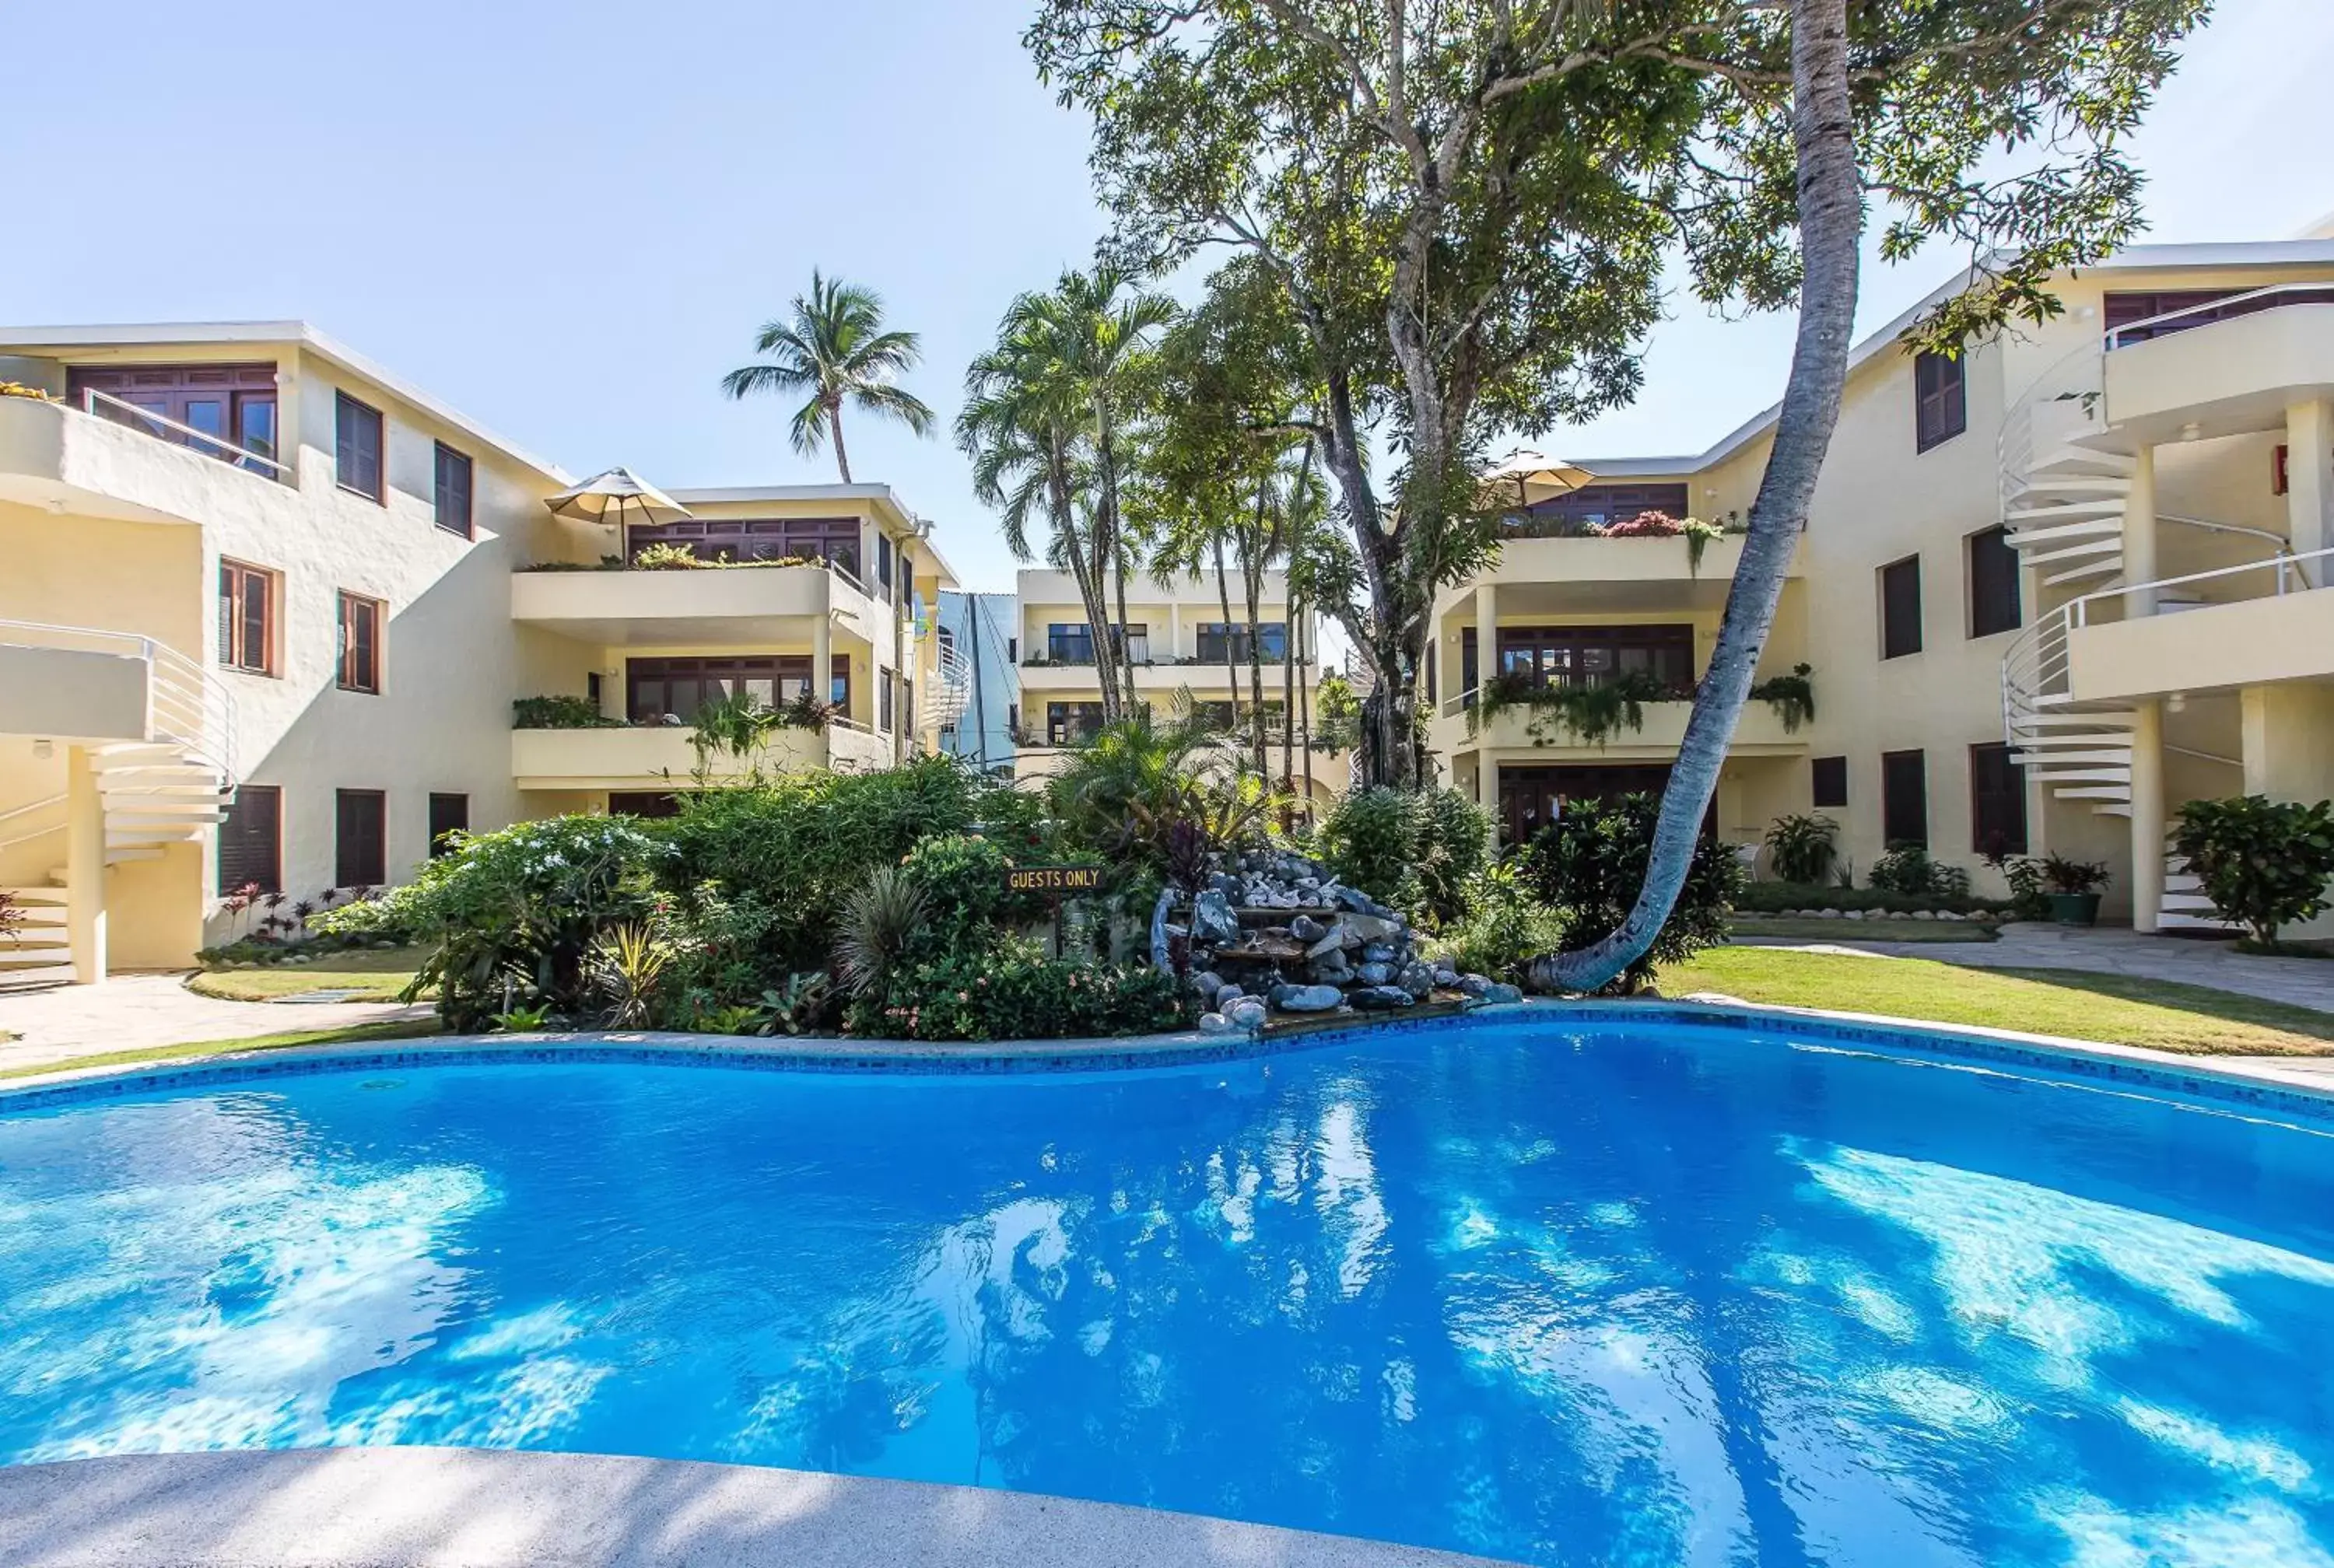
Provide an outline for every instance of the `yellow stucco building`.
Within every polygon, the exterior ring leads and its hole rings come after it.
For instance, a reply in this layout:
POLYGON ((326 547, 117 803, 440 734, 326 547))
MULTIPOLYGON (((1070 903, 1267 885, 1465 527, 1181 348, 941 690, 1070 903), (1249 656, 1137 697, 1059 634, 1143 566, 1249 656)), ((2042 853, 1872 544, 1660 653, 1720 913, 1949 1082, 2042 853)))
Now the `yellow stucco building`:
POLYGON ((402 878, 446 832, 573 810, 658 810, 699 765, 685 721, 704 700, 741 691, 776 704, 808 692, 836 706, 824 727, 779 730, 762 765, 874 768, 931 747, 959 692, 931 630, 930 609, 953 580, 921 522, 882 485, 674 491, 687 515, 628 525, 555 516, 546 503, 574 481, 301 322, 121 328, 0 329, 0 882, 31 917, 21 944, 0 947, 0 981, 99 977, 111 969, 178 966, 233 928, 222 899, 252 884, 291 903, 402 878), (773 563, 724 570, 641 570, 635 560, 656 544, 684 544, 701 559, 773 563))

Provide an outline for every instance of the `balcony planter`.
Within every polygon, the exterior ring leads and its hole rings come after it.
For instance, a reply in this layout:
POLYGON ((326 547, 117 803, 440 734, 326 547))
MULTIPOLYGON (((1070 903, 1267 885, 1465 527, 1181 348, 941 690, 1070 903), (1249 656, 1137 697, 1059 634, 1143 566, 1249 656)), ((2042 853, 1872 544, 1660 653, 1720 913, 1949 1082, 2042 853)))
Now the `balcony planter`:
POLYGON ((2045 895, 2052 922, 2064 926, 2089 928, 2096 924, 2103 894, 2095 891, 2079 893, 2051 892, 2045 895))

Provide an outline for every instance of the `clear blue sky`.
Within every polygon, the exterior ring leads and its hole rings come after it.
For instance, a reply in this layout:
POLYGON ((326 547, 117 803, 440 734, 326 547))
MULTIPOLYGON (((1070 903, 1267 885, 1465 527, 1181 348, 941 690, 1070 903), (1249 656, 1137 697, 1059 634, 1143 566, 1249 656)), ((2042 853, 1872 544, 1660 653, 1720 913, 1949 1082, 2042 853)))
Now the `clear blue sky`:
MULTIPOLYGON (((104 5, 15 5, 6 22, 13 72, 0 139, 10 237, 0 248, 0 322, 30 323, 303 317, 436 392, 505 436, 580 473, 623 462, 667 486, 829 480, 833 463, 791 453, 777 402, 727 403, 716 381, 748 353, 750 335, 822 266, 880 289, 896 323, 922 332, 927 363, 909 383, 945 415, 953 412, 961 370, 1012 294, 1085 259, 1101 226, 1085 175, 1084 121, 1054 108, 1019 47, 1022 0, 866 0, 843 6, 777 0, 407 1, 389 8, 249 0, 231 15, 144 0, 104 5)), ((2226 0, 2141 140, 2157 239, 2282 237, 2334 206, 2323 147, 2334 39, 2324 0, 2226 0)), ((1542 446, 1583 456, 1697 450, 1777 396, 1789 351, 1788 320, 1717 322, 1683 300, 1653 343, 1644 400, 1586 430, 1550 432, 1542 446)), ((940 526, 942 545, 970 586, 1009 590, 1012 563, 950 444, 862 422, 850 434, 857 475, 887 482, 940 526)), ((1865 320, 1884 321, 1951 270, 1940 255, 1867 279, 1865 320)))

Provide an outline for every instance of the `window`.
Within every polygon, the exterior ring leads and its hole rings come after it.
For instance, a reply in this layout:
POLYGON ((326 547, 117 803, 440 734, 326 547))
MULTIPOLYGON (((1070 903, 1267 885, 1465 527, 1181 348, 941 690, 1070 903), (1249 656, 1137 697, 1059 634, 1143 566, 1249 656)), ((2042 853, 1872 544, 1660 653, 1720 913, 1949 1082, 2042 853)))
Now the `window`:
POLYGON ((380 411, 348 396, 345 392, 337 392, 335 405, 336 427, 336 482, 340 487, 385 505, 383 469, 383 420, 380 411))
POLYGON ((1046 745, 1059 746, 1081 743, 1098 732, 1103 722, 1100 702, 1048 702, 1046 706, 1046 745))
POLYGON ((341 790, 335 791, 335 887, 371 888, 386 882, 386 794, 380 790, 341 790))
POLYGON ((262 465, 234 455, 238 450, 269 459, 276 457, 276 366, 269 362, 203 365, 126 366, 98 369, 73 367, 68 370, 68 397, 77 406, 86 405, 88 390, 149 410, 201 436, 143 421, 130 410, 101 399, 95 405, 100 416, 259 473, 273 473, 262 465))
POLYGON ((383 605, 378 601, 342 592, 338 594, 339 618, 339 671, 337 683, 341 689, 377 695, 381 689, 381 633, 383 605))
MULTIPOLYGON (((1559 820, 1570 803, 1603 801, 1635 793, 1659 794, 1665 790, 1671 770, 1667 764, 1627 765, 1502 765, 1500 770, 1496 815, 1504 844, 1529 844, 1537 835, 1559 820)), ((1705 817, 1702 832, 1706 838, 1715 832, 1714 807, 1705 817)))
POLYGON ((469 824, 469 798, 466 794, 433 793, 429 795, 429 855, 434 858, 449 851, 453 848, 447 836, 458 832, 468 832, 469 824))
MULTIPOLYGON (((2205 309, 2242 291, 2220 289, 2180 291, 2109 291, 2103 297, 2102 321, 2113 346, 2120 347, 2249 313, 2245 305, 2228 310, 2205 309), (2134 324, 2175 313, 2186 313, 2154 327, 2134 328, 2134 324)), ((2255 310, 2272 301, 2260 300, 2247 303, 2255 310)))
POLYGON ((902 607, 910 605, 915 597, 912 551, 903 544, 898 551, 899 578, 899 601, 902 607))
POLYGON ((1811 758, 1812 789, 1812 804, 1818 808, 1845 808, 1848 803, 1848 781, 1847 760, 1844 755, 1811 758))
POLYGON ((1606 684, 1623 676, 1648 676, 1676 694, 1689 693, 1694 686, 1693 627, 1684 623, 1629 625, 1497 628, 1498 657, 1495 674, 1535 687, 1559 685, 1580 687, 1606 684))
POLYGON ((792 519, 693 519, 659 525, 637 524, 626 530, 628 560, 655 544, 685 544, 700 559, 728 561, 820 560, 857 583, 859 572, 861 529, 855 518, 796 518, 792 519))
POLYGON ((439 527, 467 539, 473 537, 473 462, 468 456, 439 441, 435 448, 434 523, 439 527))
POLYGON ((2019 629, 2022 622, 2019 557, 2010 542, 2006 528, 1997 525, 1968 536, 1968 572, 1970 603, 1970 637, 1981 638, 2019 629))
POLYGON ((879 533, 876 573, 879 594, 888 601, 893 594, 893 546, 890 536, 879 533))
POLYGON ((224 560, 220 563, 217 614, 218 660, 222 667, 265 675, 274 675, 275 574, 265 570, 224 560))
POLYGON ((670 818, 678 815, 680 808, 678 795, 668 792, 611 792, 608 797, 608 810, 610 813, 652 819, 670 818))
POLYGON ((937 629, 938 654, 944 662, 954 655, 956 640, 953 630, 944 625, 937 629))
POLYGON ((217 890, 223 897, 254 885, 260 893, 281 893, 281 790, 276 786, 245 784, 238 787, 218 830, 217 890))
POLYGON ((1509 532, 1523 534, 1580 533, 1591 524, 1600 526, 1634 518, 1645 511, 1658 511, 1679 519, 1691 514, 1689 488, 1685 484, 1591 484, 1525 507, 1507 520, 1509 532))
MULTIPOLYGON (((741 697, 765 707, 799 699, 809 690, 814 674, 811 655, 716 658, 639 658, 626 661, 626 717, 633 723, 658 724, 670 716, 683 722, 692 719, 705 704, 741 697)), ((825 699, 847 707, 849 699, 849 655, 831 657, 829 692, 825 699)))
POLYGON ((2008 746, 1999 742, 1973 745, 1969 747, 1973 851, 1983 856, 2024 855, 2029 848, 2024 774, 2008 746))
POLYGON ((1008 662, 1018 664, 1018 636, 1008 637, 1008 662))
POLYGON ((1924 753, 1918 749, 1885 753, 1882 757, 1884 840, 1886 845, 1913 844, 1926 850, 1929 841, 1924 753))
POLYGON ((1916 407, 1916 450, 1924 452, 1964 432, 1967 427, 1965 359, 1924 351, 1915 358, 1914 382, 1916 407))
POLYGON ((1882 659, 1887 659, 1920 653, 1923 644, 1921 616, 1921 580, 1919 557, 1914 555, 1882 567, 1879 572, 1882 620, 1882 659))
POLYGON ((1480 647, 1477 628, 1471 626, 1461 630, 1461 692, 1474 693, 1480 685, 1480 647))
POLYGON ((587 672, 586 682, 586 697, 594 708, 600 708, 603 698, 603 673, 598 671, 587 672))
POLYGON ((880 731, 889 732, 892 726, 893 708, 893 678, 890 670, 878 670, 878 679, 876 726, 880 731))
POLYGON ((1047 659, 1056 663, 1091 664, 1095 663, 1095 644, 1091 628, 1086 622, 1075 623, 1049 623, 1047 630, 1047 659))
MULTIPOLYGON (((1230 659, 1243 663, 1250 658, 1248 623, 1202 622, 1198 630, 1197 656, 1203 661, 1213 663, 1230 659)), ((1259 659, 1278 662, 1286 657, 1287 630, 1285 622, 1260 622, 1257 627, 1259 659)))

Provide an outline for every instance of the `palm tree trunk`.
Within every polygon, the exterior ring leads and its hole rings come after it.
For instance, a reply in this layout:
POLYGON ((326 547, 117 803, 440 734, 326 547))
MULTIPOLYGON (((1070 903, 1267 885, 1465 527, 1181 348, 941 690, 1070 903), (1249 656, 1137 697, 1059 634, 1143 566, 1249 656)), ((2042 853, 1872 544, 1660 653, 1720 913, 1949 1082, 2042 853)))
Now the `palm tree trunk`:
POLYGON ((840 415, 841 400, 837 399, 827 403, 827 417, 832 442, 843 484, 850 484, 852 479, 840 415))
POLYGON ((1301 667, 1298 673, 1298 699, 1304 776, 1304 800, 1307 821, 1311 819, 1313 813, 1314 778, 1311 764, 1311 736, 1309 710, 1311 695, 1308 673, 1301 667))
POLYGON ((1283 681, 1284 707, 1282 727, 1282 784, 1286 789, 1292 784, 1294 768, 1295 679, 1297 628, 1300 623, 1296 599, 1291 595, 1285 606, 1283 681))
POLYGON ((1222 536, 1220 532, 1213 541, 1214 563, 1219 582, 1223 630, 1222 642, 1226 671, 1230 728, 1236 732, 1239 724, 1239 688, 1233 644, 1233 620, 1229 592, 1229 582, 1224 558, 1222 536))
POLYGON ((1237 540, 1237 553, 1242 568, 1251 701, 1250 724, 1252 755, 1256 774, 1261 779, 1269 775, 1261 667, 1260 635, 1260 607, 1262 557, 1268 546, 1266 523, 1270 492, 1268 481, 1259 484, 1253 527, 1237 540))
POLYGON ((1857 295, 1861 193, 1847 79, 1846 0, 1792 0, 1792 69, 1803 284, 1794 356, 1768 463, 1713 651, 1664 796, 1645 883, 1623 925, 1590 948, 1534 959, 1529 973, 1536 987, 1586 992, 1601 988, 1647 951, 1674 906, 1753 676, 1839 414, 1857 295))

